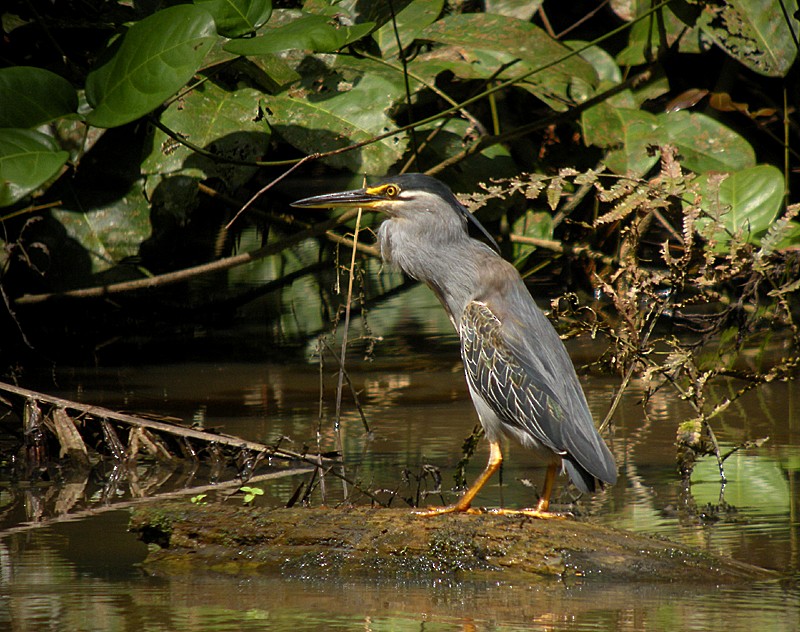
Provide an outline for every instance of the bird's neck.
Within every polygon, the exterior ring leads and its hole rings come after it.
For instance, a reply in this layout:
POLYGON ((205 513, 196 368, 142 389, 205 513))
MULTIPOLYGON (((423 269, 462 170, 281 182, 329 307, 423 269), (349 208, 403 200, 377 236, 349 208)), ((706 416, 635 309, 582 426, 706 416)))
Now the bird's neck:
POLYGON ((440 232, 415 235, 412 226, 403 226, 403 230, 393 230, 391 224, 394 220, 389 220, 382 225, 378 233, 382 256, 384 260, 397 266, 407 275, 425 283, 434 291, 456 327, 467 304, 473 300, 479 300, 487 284, 493 281, 507 264, 490 248, 481 242, 472 238, 463 230, 448 234, 440 232))

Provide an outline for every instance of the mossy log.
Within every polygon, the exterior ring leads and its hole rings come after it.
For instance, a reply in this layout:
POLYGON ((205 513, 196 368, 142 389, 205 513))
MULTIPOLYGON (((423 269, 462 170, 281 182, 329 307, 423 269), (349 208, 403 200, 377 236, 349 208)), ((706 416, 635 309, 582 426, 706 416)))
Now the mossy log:
POLYGON ((729 583, 777 578, 776 573, 662 540, 571 519, 547 520, 489 514, 420 517, 405 509, 363 508, 318 508, 266 509, 218 504, 195 506, 186 501, 145 507, 134 511, 131 527, 146 542, 155 543, 144 565, 154 572, 170 574, 206 570, 228 573, 275 572, 290 576, 342 577, 346 576, 420 578, 457 574, 464 578, 494 580, 543 579, 666 582, 704 582, 729 583))

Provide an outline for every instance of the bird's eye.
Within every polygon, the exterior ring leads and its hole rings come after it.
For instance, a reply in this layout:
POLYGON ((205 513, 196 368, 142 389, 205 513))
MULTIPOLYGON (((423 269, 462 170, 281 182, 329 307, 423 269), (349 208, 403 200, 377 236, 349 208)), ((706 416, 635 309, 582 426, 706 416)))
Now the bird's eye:
POLYGON ((387 185, 383 190, 384 195, 390 198, 396 198, 400 191, 396 185, 387 185))

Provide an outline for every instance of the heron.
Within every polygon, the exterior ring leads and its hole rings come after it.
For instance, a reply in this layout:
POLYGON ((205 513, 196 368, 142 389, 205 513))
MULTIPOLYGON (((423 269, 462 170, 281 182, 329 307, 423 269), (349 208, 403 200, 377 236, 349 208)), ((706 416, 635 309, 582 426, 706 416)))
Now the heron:
POLYGON ((550 510, 550 498, 560 469, 581 493, 589 493, 616 482, 616 466, 613 456, 597 430, 570 356, 556 330, 536 303, 516 268, 502 257, 493 238, 444 183, 428 175, 411 173, 384 178, 364 188, 315 196, 296 201, 291 206, 306 208, 360 207, 387 216, 376 231, 382 259, 414 279, 425 283, 439 299, 460 339, 460 347, 468 389, 489 446, 488 464, 471 486, 452 505, 430 508, 420 514, 430 516, 454 512, 480 512, 471 506, 477 494, 503 463, 501 441, 504 436, 539 454, 547 464, 544 486, 535 507, 515 512, 541 518, 561 516, 550 510), (472 223, 492 245, 470 236, 467 226, 472 223))

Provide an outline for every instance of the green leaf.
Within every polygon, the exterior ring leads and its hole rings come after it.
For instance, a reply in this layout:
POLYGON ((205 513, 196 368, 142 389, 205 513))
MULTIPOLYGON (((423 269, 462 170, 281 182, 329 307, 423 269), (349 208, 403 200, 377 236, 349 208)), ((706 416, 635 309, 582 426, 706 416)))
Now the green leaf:
POLYGON ((265 494, 262 488, 244 486, 239 489, 239 491, 243 492, 245 495, 243 500, 244 504, 250 504, 256 497, 265 494))
POLYGON ((498 14, 523 20, 530 20, 536 12, 541 6, 544 0, 530 0, 521 2, 520 0, 485 0, 485 13, 498 14))
POLYGON ((485 50, 503 54, 507 61, 518 59, 524 62, 511 67, 502 77, 519 76, 540 68, 520 85, 547 101, 554 108, 565 109, 564 101, 574 101, 576 85, 583 84, 581 96, 598 82, 592 66, 578 56, 566 57, 573 51, 546 35, 545 31, 526 21, 498 15, 480 14, 461 14, 440 19, 422 31, 420 37, 456 47, 472 54, 477 50, 485 50))
POLYGON ((226 37, 236 38, 253 32, 268 21, 272 12, 272 0, 193 0, 194 4, 207 10, 214 18, 218 32, 226 37))
POLYGON ((749 142, 733 130, 716 120, 704 114, 684 111, 669 113, 664 113, 659 116, 661 124, 658 131, 659 144, 671 143, 677 146, 681 157, 681 165, 698 173, 710 171, 733 171, 755 166, 755 153, 749 142))
POLYGON ((761 165, 731 173, 719 186, 718 192, 709 187, 709 176, 702 176, 697 180, 702 194, 701 208, 710 216, 698 219, 697 224, 701 230, 711 230, 715 241, 724 245, 729 241, 731 235, 741 231, 746 242, 758 244, 759 238, 774 222, 781 208, 784 192, 784 180, 781 171, 772 165, 761 165))
POLYGON ((615 108, 605 103, 584 113, 583 120, 586 143, 609 148, 604 162, 615 173, 642 176, 657 162, 659 156, 650 154, 648 149, 649 145, 658 145, 657 136, 660 121, 657 116, 644 111, 615 108))
POLYGON ((206 11, 193 5, 178 5, 160 11, 133 25, 115 45, 114 53, 86 78, 86 98, 95 109, 87 115, 87 122, 97 127, 116 127, 135 120, 155 109, 184 86, 201 65, 204 58, 216 39, 213 17, 206 11))
MULTIPOLYGON (((533 238, 553 240, 553 219, 551 214, 547 212, 535 212, 529 210, 513 223, 511 233, 517 235, 533 238)), ((522 257, 526 257, 536 250, 536 246, 515 242, 512 249, 513 257, 516 263, 522 257)))
POLYGON ((11 205, 21 199, 56 175, 69 158, 68 152, 61 150, 52 138, 33 130, 17 129, 0 129, 0 207, 11 205))
MULTIPOLYGON (((205 83, 168 107, 160 116, 160 120, 166 127, 180 134, 190 142, 221 156, 247 161, 260 160, 268 150, 270 131, 269 127, 262 117, 259 104, 262 94, 253 88, 244 88, 231 92, 211 83, 205 83)), ((155 130, 151 152, 143 161, 141 169, 144 174, 160 174, 177 173, 184 169, 199 171, 204 178, 217 177, 225 183, 229 190, 236 189, 252 177, 256 168, 215 161, 198 154, 173 140, 160 130, 155 130)))
POLYGON ((444 0, 415 0, 396 15, 397 36, 394 27, 391 21, 384 25, 373 33, 373 37, 381 50, 383 58, 387 59, 398 55, 398 48, 397 43, 398 35, 403 48, 408 47, 417 37, 422 30, 437 19, 443 10, 444 0))
POLYGON ((800 30, 800 22, 794 17, 798 9, 797 0, 782 0, 782 8, 773 0, 738 0, 703 4, 704 8, 698 19, 698 26, 724 51, 751 70, 770 77, 785 77, 797 57, 796 35, 800 30))
POLYGON ((351 26, 338 25, 326 17, 318 15, 305 15, 285 25, 269 30, 262 35, 254 38, 237 40, 226 43, 223 48, 229 52, 241 55, 261 55, 291 49, 300 49, 323 53, 335 51, 352 42, 368 34, 374 28, 374 23, 364 23, 351 26))
MULTIPOLYGON (((676 16, 670 8, 664 8, 658 13, 656 18, 651 17, 645 18, 635 23, 628 32, 628 45, 617 54, 616 60, 622 66, 635 66, 647 63, 657 58, 662 43, 669 47, 674 46, 677 42, 679 51, 687 53, 701 53, 699 30, 693 28, 676 16)), ((650 2, 641 4, 630 12, 632 17, 639 15, 644 11, 650 9, 650 2)))
POLYGON ((677 146, 682 166, 698 173, 713 171, 731 171, 749 168, 755 165, 755 154, 749 143, 741 136, 729 128, 704 114, 682 111, 655 115, 642 111, 619 108, 603 103, 588 110, 582 117, 585 140, 587 144, 610 148, 606 160, 607 166, 617 173, 642 176, 658 161, 658 154, 650 155, 647 148, 671 144, 677 146))
POLYGON ((90 254, 93 272, 98 273, 111 268, 124 258, 138 254, 141 243, 151 236, 150 213, 150 205, 144 194, 142 181, 137 181, 123 197, 101 207, 77 210, 73 210, 63 207, 51 211, 53 217, 63 225, 68 235, 77 241, 90 254))
MULTIPOLYGON (((402 78, 398 76, 393 80, 380 72, 366 74, 351 86, 341 86, 341 91, 325 99, 312 92, 302 94, 298 91, 292 95, 264 96, 264 108, 272 129, 293 145, 307 153, 331 151, 370 139, 396 127, 387 112, 403 97, 402 78)), ((404 136, 386 138, 361 148, 323 159, 329 165, 356 173, 383 175, 403 155, 407 142, 404 136)))
POLYGON ((399 15, 412 0, 392 0, 391 4, 385 1, 343 0, 305 0, 302 3, 304 11, 315 14, 325 15, 340 22, 347 22, 353 24, 357 24, 369 22, 379 25, 387 24, 391 19, 392 11, 399 15))
POLYGON ((0 128, 33 128, 64 116, 75 114, 78 107, 78 99, 76 91, 68 81, 62 77, 44 69, 33 67, 18 66, 0 69, 0 128))

